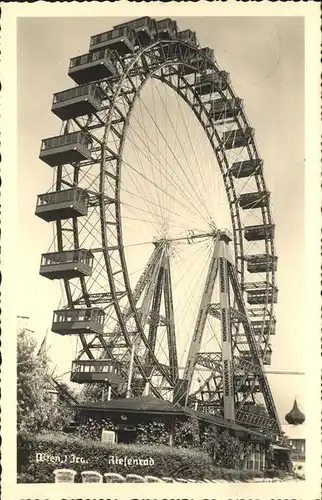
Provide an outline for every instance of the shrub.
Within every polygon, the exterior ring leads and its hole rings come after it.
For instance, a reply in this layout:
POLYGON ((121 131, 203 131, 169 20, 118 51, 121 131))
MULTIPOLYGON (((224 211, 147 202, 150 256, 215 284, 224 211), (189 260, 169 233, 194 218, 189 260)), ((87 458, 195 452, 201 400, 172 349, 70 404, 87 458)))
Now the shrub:
POLYGON ((80 481, 80 472, 87 470, 94 470, 103 474, 107 472, 115 472, 124 475, 131 473, 142 475, 152 475, 200 479, 204 478, 211 464, 211 458, 205 453, 200 451, 173 447, 162 445, 155 446, 151 445, 127 445, 119 444, 115 445, 59 434, 39 434, 19 433, 18 438, 18 472, 20 481, 41 483, 54 482, 53 471, 58 468, 71 468, 78 472, 77 480, 80 481), (126 467, 123 463, 129 459, 133 460, 126 467), (114 460, 110 457, 117 457, 118 461, 114 460))
POLYGON ((245 447, 243 442, 237 438, 230 436, 228 431, 225 431, 220 434, 218 441, 218 444, 216 456, 216 464, 222 467, 229 469, 233 469, 237 468, 241 466, 241 457, 244 452, 245 447))
POLYGON ((35 477, 27 473, 18 473, 17 476, 17 483, 34 483, 35 481, 35 477))
POLYGON ((274 478, 283 479, 286 477, 287 473, 285 470, 270 468, 272 469, 267 469, 265 473, 265 476, 269 478, 274 478))
POLYGON ((253 470, 247 470, 243 472, 246 472, 247 478, 249 480, 251 480, 255 478, 262 478, 264 477, 264 473, 263 471, 253 470))
POLYGON ((189 448, 193 448, 197 449, 200 448, 200 432, 199 423, 197 419, 191 416, 186 422, 182 422, 178 421, 175 426, 174 435, 174 445, 189 448))
POLYGON ((146 424, 138 424, 138 430, 137 443, 142 444, 162 444, 166 445, 169 444, 170 436, 169 432, 166 429, 165 423, 161 421, 156 421, 146 424))
POLYGON ((208 471, 207 478, 210 479, 223 479, 229 481, 233 481, 238 480, 246 482, 254 479, 255 478, 263 478, 264 474, 262 471, 250 470, 233 469, 216 467, 215 466, 211 466, 208 471))
POLYGON ((201 449, 207 453, 213 458, 215 457, 219 447, 219 439, 218 432, 215 426, 213 425, 205 429, 202 435, 202 438, 201 449))
POLYGON ((103 428, 107 430, 113 430, 114 426, 110 418, 105 418, 99 421, 90 417, 86 423, 87 424, 82 424, 79 428, 79 436, 83 438, 83 439, 87 439, 99 441, 101 437, 102 431, 103 428))

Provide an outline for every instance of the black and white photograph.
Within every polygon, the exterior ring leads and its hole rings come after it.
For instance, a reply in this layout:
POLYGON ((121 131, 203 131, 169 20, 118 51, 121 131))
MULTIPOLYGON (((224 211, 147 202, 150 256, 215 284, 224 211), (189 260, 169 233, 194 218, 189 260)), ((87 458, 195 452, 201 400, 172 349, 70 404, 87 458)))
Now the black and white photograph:
POLYGON ((243 488, 289 484, 292 492, 301 491, 310 477, 308 436, 317 421, 311 408, 314 385, 309 383, 309 357, 313 361, 321 348, 315 306, 308 298, 308 278, 314 290, 318 270, 307 252, 308 215, 307 168, 318 181, 317 164, 307 162, 306 59, 307 20, 304 15, 287 16, 276 8, 273 15, 216 15, 214 9, 187 15, 176 10, 137 7, 126 15, 126 9, 84 14, 63 15, 63 6, 56 12, 16 16, 17 154, 15 184, 15 282, 11 348, 15 357, 15 386, 10 387, 16 402, 15 480, 19 488, 41 485, 53 483, 80 488, 83 483, 138 483, 162 483, 183 492, 199 486, 214 495, 223 484, 236 496, 243 488))

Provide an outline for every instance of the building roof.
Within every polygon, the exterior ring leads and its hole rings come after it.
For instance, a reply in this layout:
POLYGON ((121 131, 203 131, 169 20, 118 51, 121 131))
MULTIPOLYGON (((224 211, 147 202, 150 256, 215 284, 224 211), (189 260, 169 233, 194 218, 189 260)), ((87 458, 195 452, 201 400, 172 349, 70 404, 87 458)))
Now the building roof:
POLYGON ((298 425, 302 424, 305 420, 305 415, 299 410, 298 405, 296 400, 295 398, 293 406, 290 412, 288 412, 285 416, 285 420, 290 424, 298 425))
POLYGON ((174 405, 168 401, 159 399, 152 396, 139 396, 141 397, 123 398, 112 399, 108 401, 94 402, 82 403, 76 406, 77 409, 93 409, 123 411, 140 412, 144 411, 148 412, 165 413, 178 413, 183 414, 185 409, 174 405))
POLYGON ((289 449, 290 448, 279 445, 273 444, 272 446, 274 450, 280 450, 289 451, 289 449))
POLYGON ((252 430, 214 415, 175 405, 168 401, 159 399, 150 395, 137 397, 112 399, 108 401, 82 403, 74 406, 75 409, 108 411, 138 413, 146 412, 147 413, 166 415, 174 414, 183 416, 194 417, 200 420, 206 421, 215 425, 233 430, 250 434, 259 438, 266 439, 263 435, 258 432, 252 430))

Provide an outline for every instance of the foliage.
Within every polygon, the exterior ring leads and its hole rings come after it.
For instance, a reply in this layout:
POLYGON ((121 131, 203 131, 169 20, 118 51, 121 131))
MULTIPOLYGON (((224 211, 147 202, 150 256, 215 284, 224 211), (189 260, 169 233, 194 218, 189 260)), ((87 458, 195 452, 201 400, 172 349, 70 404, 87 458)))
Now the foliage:
POLYGON ((216 463, 218 466, 230 469, 241 467, 241 458, 244 453, 244 444, 239 439, 229 435, 229 432, 226 430, 220 434, 218 441, 218 446, 216 456, 216 463))
POLYGON ((84 384, 78 396, 79 401, 82 402, 97 402, 102 401, 107 399, 107 392, 104 388, 104 384, 95 383, 93 384, 84 384))
POLYGON ((236 481, 236 480, 245 482, 253 480, 255 478, 263 478, 264 474, 263 471, 251 470, 234 469, 222 468, 212 465, 209 469, 207 476, 207 479, 223 479, 229 481, 236 481))
POLYGON ((287 472, 285 470, 277 469, 271 468, 273 469, 267 469, 265 472, 265 476, 269 478, 274 478, 283 479, 287 476, 287 472))
POLYGON ((250 456, 253 448, 253 446, 251 443, 243 441, 242 443, 243 447, 243 451, 242 456, 241 465, 244 465, 247 460, 250 456))
POLYGON ((95 440, 100 440, 102 431, 102 429, 113 430, 114 426, 112 422, 109 418, 105 418, 100 421, 98 421, 90 417, 86 423, 87 424, 82 424, 79 428, 79 434, 81 438, 95 440))
MULTIPOLYGON (((69 395, 73 397, 78 401, 79 399, 79 392, 72 387, 68 384, 66 382, 60 381, 59 383, 60 387, 68 393, 69 393, 69 395)), ((68 400, 66 396, 65 396, 63 392, 60 392, 58 395, 58 400, 62 402, 68 402, 68 400)))
POLYGON ((200 448, 200 431, 198 419, 194 417, 190 417, 187 421, 182 423, 180 421, 175 424, 174 435, 174 445, 183 447, 188 448, 193 448, 197 449, 200 448))
POLYGON ((218 433, 217 429, 214 425, 210 425, 212 426, 207 427, 204 432, 203 431, 202 438, 201 449, 205 451, 207 453, 214 459, 218 450, 219 446, 218 437, 218 433))
POLYGON ((49 359, 47 353, 43 351, 37 353, 37 344, 35 339, 31 335, 29 331, 23 330, 18 333, 17 346, 17 422, 18 430, 34 432, 40 432, 46 430, 55 430, 63 428, 71 417, 71 412, 68 406, 64 403, 60 401, 54 402, 48 391, 50 384, 49 359))
POLYGON ((270 444, 266 452, 265 461, 267 470, 268 469, 272 469, 274 464, 274 450, 272 445, 270 444))
MULTIPOLYGON (((194 449, 178 448, 162 445, 127 445, 119 444, 111 445, 97 441, 93 441, 78 437, 65 435, 61 433, 37 435, 28 433, 19 433, 18 438, 18 482, 25 483, 40 483, 53 482, 53 471, 58 468, 70 468, 76 470, 78 474, 76 480, 80 482, 80 472, 86 470, 94 470, 103 474, 107 472, 114 472, 124 475, 131 473, 142 475, 153 475, 159 477, 179 477, 199 480, 206 479, 223 479, 229 481, 248 481, 265 476, 262 471, 234 469, 222 467, 211 463, 211 459, 207 454, 194 449), (126 457, 132 459, 141 459, 144 463, 126 466, 120 461, 126 457), (37 453, 47 454, 43 461, 37 460, 37 453), (111 461, 111 457, 117 457, 119 463, 111 461), (152 459, 154 463, 148 463, 148 459, 152 459)), ((284 477, 280 471, 274 471, 275 477, 284 477)))
POLYGON ((26 473, 18 473, 17 476, 17 483, 35 483, 35 477, 30 474, 26 473))
POLYGON ((133 444, 129 445, 117 444, 113 445, 96 441, 87 440, 83 438, 59 434, 41 434, 19 433, 18 438, 18 472, 20 481, 34 478, 33 482, 42 483, 53 482, 53 471, 58 468, 68 468, 76 470, 78 474, 78 481, 80 472, 86 470, 94 470, 103 474, 107 472, 115 472, 124 475, 131 473, 142 475, 151 475, 177 477, 197 479, 204 479, 211 464, 211 460, 209 456, 201 451, 176 448, 163 445, 141 445, 133 444), (141 464, 133 463, 126 468, 124 464, 125 457, 132 460, 141 460, 141 464), (114 462, 110 457, 118 457, 118 463, 114 462), (44 460, 40 460, 40 452, 44 460))
POLYGON ((166 445, 169 444, 170 438, 170 433, 167 431, 165 423, 161 421, 155 421, 147 424, 139 424, 137 428, 138 432, 137 437, 137 443, 144 444, 158 444, 156 445, 162 444, 166 445))

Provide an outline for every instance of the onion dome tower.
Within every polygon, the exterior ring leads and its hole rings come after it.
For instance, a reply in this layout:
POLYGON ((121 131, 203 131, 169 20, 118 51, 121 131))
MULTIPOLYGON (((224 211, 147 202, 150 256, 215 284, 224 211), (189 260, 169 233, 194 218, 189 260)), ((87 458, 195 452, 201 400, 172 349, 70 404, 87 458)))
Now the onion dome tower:
POLYGON ((296 399, 295 398, 293 406, 291 411, 285 415, 285 419, 287 423, 293 425, 297 425, 302 424, 305 420, 305 415, 299 410, 296 399))

